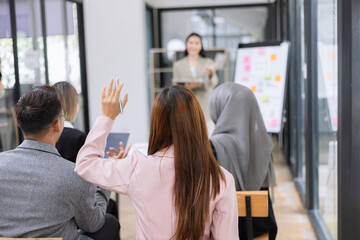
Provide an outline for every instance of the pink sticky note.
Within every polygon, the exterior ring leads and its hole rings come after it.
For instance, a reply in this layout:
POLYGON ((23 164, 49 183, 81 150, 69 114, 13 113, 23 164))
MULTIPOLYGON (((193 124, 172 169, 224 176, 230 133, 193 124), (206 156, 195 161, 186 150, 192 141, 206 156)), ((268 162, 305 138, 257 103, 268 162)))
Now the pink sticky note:
POLYGON ((246 75, 245 74, 242 78, 242 80, 246 81, 247 79, 248 81, 248 76, 246 75))
POLYGON ((250 61, 250 57, 249 56, 245 56, 243 60, 245 62, 243 63, 248 63, 250 61))
POLYGON ((338 126, 338 118, 333 118, 333 124, 336 126, 338 126))
POLYGON ((278 119, 272 119, 270 122, 270 126, 272 127, 276 127, 278 124, 278 119))
POLYGON ((259 55, 263 55, 265 52, 265 48, 262 47, 258 49, 258 53, 259 55))
POLYGON ((250 71, 250 65, 245 65, 244 67, 244 71, 250 71))

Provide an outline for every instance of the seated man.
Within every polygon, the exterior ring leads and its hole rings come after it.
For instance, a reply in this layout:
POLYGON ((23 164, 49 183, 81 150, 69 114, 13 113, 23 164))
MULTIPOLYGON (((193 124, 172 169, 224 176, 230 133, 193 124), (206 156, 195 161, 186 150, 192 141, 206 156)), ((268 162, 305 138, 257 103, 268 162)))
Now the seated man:
POLYGON ((85 181, 74 173, 75 164, 62 158, 55 147, 64 127, 64 118, 61 104, 53 87, 47 86, 39 86, 31 90, 18 101, 15 108, 18 124, 22 131, 25 139, 16 149, 0 153, 0 236, 11 237, 61 237, 65 240, 86 239, 107 239, 112 240, 119 239, 119 222, 111 215, 106 213, 110 192, 97 187, 85 181), (79 233, 76 229, 83 230, 79 233))

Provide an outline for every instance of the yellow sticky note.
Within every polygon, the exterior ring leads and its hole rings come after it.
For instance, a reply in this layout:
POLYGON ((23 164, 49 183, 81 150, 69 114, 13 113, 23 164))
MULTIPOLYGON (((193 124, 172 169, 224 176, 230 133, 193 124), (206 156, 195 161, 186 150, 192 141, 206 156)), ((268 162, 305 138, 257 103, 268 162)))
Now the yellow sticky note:
POLYGON ((281 76, 280 75, 276 75, 275 77, 275 81, 278 82, 282 81, 281 80, 281 76))
POLYGON ((261 99, 262 102, 267 102, 269 98, 267 97, 269 96, 262 96, 261 99))
POLYGON ((276 54, 272 54, 271 57, 271 61, 275 61, 277 59, 277 55, 276 54))
POLYGON ((256 86, 252 86, 251 89, 253 92, 256 92, 257 88, 256 86))
POLYGON ((271 78, 271 74, 267 74, 264 76, 265 77, 263 78, 267 80, 271 78))

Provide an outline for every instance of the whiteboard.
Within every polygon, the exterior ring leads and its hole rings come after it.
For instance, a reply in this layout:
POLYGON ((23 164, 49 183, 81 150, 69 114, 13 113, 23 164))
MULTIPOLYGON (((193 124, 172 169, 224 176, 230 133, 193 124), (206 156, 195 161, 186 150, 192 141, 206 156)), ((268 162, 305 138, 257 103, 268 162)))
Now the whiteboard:
POLYGON ((238 48, 236 58, 236 62, 234 82, 245 86, 252 90, 258 102, 260 110, 262 114, 265 126, 268 133, 280 133, 282 126, 282 117, 286 83, 287 69, 289 42, 283 42, 278 44, 269 46, 264 45, 248 46, 238 48))

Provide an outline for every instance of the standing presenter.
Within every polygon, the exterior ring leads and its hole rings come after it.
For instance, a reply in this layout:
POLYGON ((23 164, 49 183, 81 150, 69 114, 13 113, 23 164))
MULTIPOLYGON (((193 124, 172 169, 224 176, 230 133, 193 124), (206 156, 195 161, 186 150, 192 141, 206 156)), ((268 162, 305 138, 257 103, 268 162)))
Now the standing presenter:
POLYGON ((188 89, 192 91, 197 98, 200 104, 205 116, 206 122, 211 121, 208 106, 208 99, 212 90, 217 86, 218 80, 216 73, 215 64, 212 59, 205 57, 205 52, 203 48, 202 39, 200 35, 196 33, 191 33, 186 39, 186 44, 185 57, 175 62, 173 68, 173 84, 184 85, 188 89))

